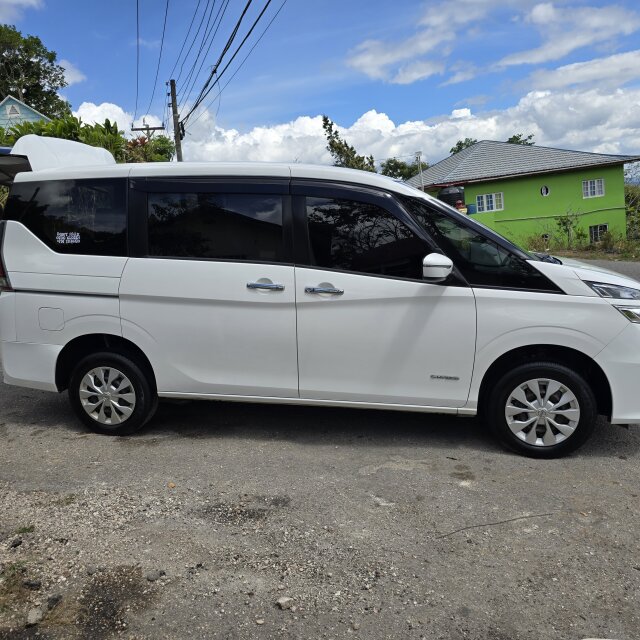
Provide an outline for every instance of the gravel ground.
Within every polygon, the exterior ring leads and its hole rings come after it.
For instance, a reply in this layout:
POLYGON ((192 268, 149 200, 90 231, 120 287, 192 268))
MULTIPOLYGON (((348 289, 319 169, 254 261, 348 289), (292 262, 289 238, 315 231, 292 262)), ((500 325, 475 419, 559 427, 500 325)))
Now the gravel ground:
POLYGON ((206 402, 162 403, 154 420, 141 435, 117 439, 85 433, 73 417, 65 397, 0 385, 0 639, 19 638, 289 638, 406 638, 495 640, 608 638, 627 640, 638 639, 640 590, 640 425, 626 429, 601 423, 594 437, 577 454, 563 460, 534 461, 499 450, 478 421, 417 414, 206 402))

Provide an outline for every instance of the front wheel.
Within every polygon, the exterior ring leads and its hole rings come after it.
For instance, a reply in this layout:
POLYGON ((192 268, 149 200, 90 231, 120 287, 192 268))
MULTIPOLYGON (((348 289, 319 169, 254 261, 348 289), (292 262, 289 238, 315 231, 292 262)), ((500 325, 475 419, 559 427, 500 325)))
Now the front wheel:
POLYGON ((157 405, 157 396, 148 377, 137 363, 123 355, 106 352, 90 354, 78 364, 72 373, 68 391, 71 404, 79 418, 88 428, 97 433, 109 435, 128 435, 138 430, 152 417, 157 405))
POLYGON ((542 362, 522 365, 507 373, 499 379, 489 394, 487 415, 492 431, 505 446, 517 452, 531 457, 544 458, 560 457, 576 449, 586 441, 594 429, 597 418, 597 405, 592 389, 582 377, 564 365, 550 362, 542 362))

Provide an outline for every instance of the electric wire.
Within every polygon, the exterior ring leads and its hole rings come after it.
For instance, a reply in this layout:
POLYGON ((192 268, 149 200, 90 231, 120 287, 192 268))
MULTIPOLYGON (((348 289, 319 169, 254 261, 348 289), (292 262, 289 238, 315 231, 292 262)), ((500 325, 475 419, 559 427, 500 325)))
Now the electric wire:
POLYGON ((136 92, 135 105, 134 116, 133 121, 135 121, 137 115, 139 94, 139 79, 140 57, 140 44, 139 21, 139 0, 136 0, 136 92))
MULTIPOLYGON (((207 18, 202 35, 198 51, 188 74, 180 87, 177 86, 177 92, 181 93, 183 88, 188 84, 193 76, 196 66, 205 47, 210 31, 210 24, 216 4, 216 0, 213 0, 213 5, 208 2, 207 7, 209 9, 207 18)), ((216 19, 219 13, 219 9, 216 15, 216 19)), ((214 23, 215 25, 215 18, 214 23)))
POLYGON ((210 83, 212 78, 218 73, 218 68, 233 43, 243 20, 253 0, 248 0, 240 17, 230 35, 218 59, 214 65, 207 80, 200 91, 192 107, 183 120, 184 123, 201 102, 210 83))
POLYGON ((157 67, 156 72, 151 98, 146 113, 149 114, 151 109, 156 90, 162 56, 164 40, 165 36, 167 20, 169 4, 169 0, 166 0, 165 11, 161 41, 157 67))
POLYGON ((180 70, 176 79, 176 83, 178 83, 183 74, 184 66, 198 38, 198 36, 204 24, 205 17, 210 4, 211 0, 207 0, 207 2, 204 8, 200 23, 187 52, 184 57, 180 66, 180 70))
POLYGON ((169 74, 169 78, 172 78, 175 70, 176 69, 181 57, 192 29, 196 17, 201 4, 202 0, 198 0, 196 8, 194 12, 186 35, 184 39, 178 55, 172 69, 169 74))
MULTIPOLYGON (((211 100, 201 112, 190 124, 191 127, 202 117, 218 98, 221 98, 222 93, 235 77, 242 68, 245 63, 262 39, 278 16, 288 1, 284 0, 265 28, 252 46, 247 54, 231 76, 215 97, 211 100)), ((220 101, 216 113, 216 119, 220 108, 220 101)), ((216 83, 219 81, 216 78, 216 83)))
POLYGON ((199 54, 196 58, 190 74, 192 77, 190 85, 184 92, 180 90, 190 83, 188 77, 178 92, 183 94, 180 103, 180 111, 184 107, 196 84, 200 75, 203 66, 212 47, 227 10, 229 4, 229 0, 224 0, 224 3, 219 8, 213 23, 209 29, 205 38, 208 42, 208 45, 197 71, 194 73, 196 64, 198 63, 199 54), (213 30, 213 35, 209 36, 213 30))
POLYGON ((228 62, 221 72, 217 71, 224 57, 230 48, 240 27, 241 22, 249 7, 251 0, 249 0, 237 24, 219 58, 213 68, 208 80, 203 87, 194 104, 182 121, 185 123, 191 115, 213 89, 220 80, 248 39, 270 5, 272 0, 268 0, 260 13, 228 62), (209 86, 214 76, 217 76, 213 85, 209 86))

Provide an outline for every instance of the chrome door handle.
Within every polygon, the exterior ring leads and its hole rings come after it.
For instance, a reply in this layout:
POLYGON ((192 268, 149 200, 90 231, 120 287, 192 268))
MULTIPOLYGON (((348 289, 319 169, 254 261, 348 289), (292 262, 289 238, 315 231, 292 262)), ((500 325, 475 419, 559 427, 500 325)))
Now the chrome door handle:
POLYGON ((270 290, 279 291, 283 291, 286 287, 282 284, 270 283, 252 282, 248 282, 246 286, 249 289, 270 290))
POLYGON ((305 293, 312 294, 323 294, 340 295, 344 295, 344 290, 336 288, 326 287, 305 287, 305 293))

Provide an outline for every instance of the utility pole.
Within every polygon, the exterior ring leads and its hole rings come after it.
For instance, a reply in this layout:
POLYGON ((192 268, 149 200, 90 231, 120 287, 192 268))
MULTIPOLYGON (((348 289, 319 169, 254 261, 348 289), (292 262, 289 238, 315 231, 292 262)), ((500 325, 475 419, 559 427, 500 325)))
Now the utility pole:
POLYGON ((416 159, 419 172, 421 181, 421 188, 424 193, 424 180, 422 168, 421 155, 422 151, 417 151, 416 154, 416 159))
POLYGON ((149 134, 153 131, 162 131, 166 128, 164 126, 154 127, 150 127, 143 119, 143 126, 136 128, 132 126, 130 131, 145 131, 148 139, 152 136, 149 134))
POLYGON ((181 142, 182 136, 178 113, 178 109, 176 93, 176 84, 174 79, 170 79, 170 91, 173 120, 174 137, 176 149, 177 161, 182 162, 183 160, 181 142))

